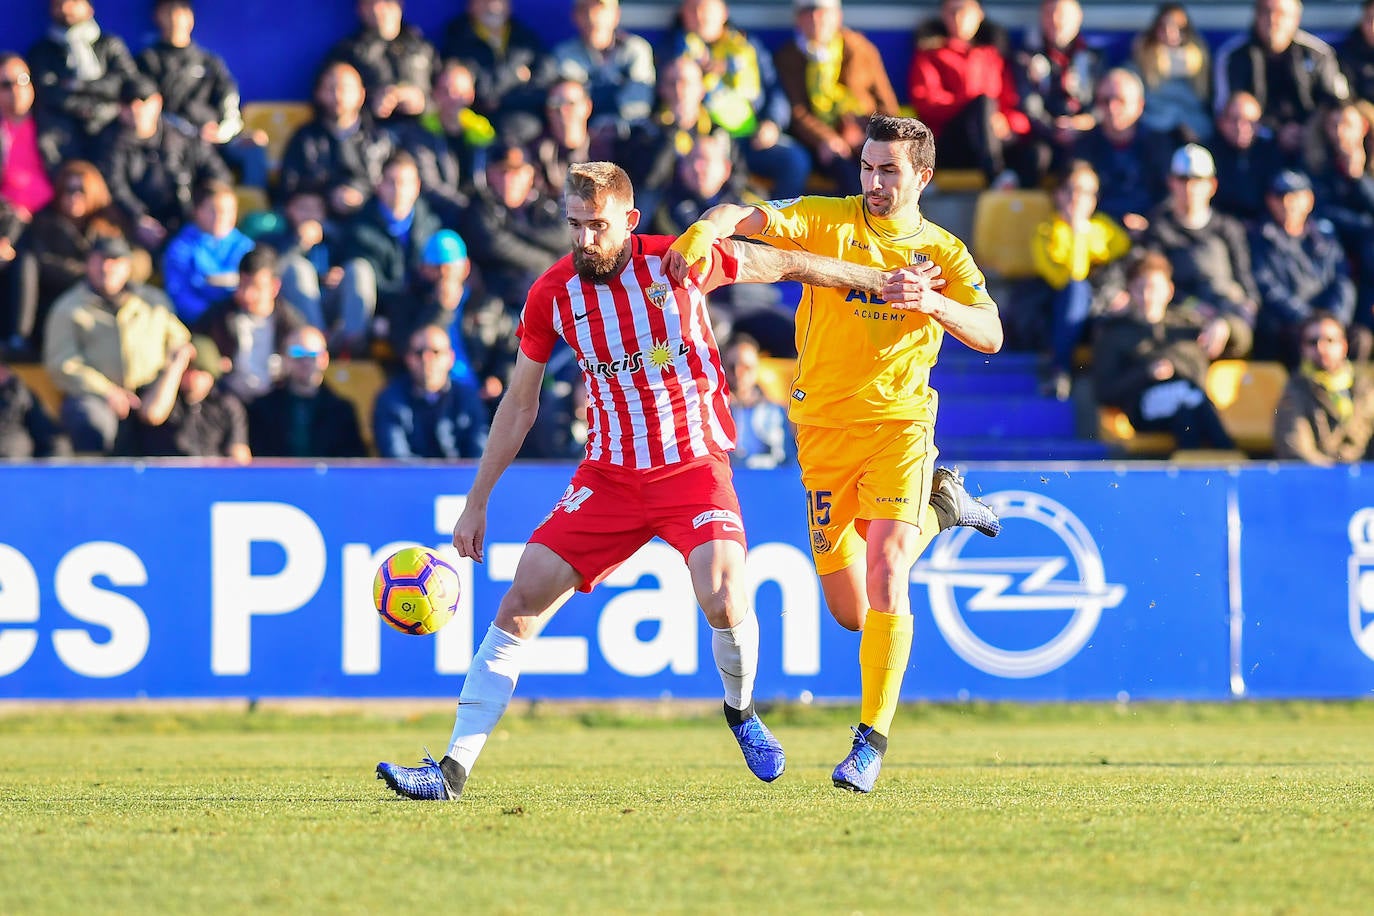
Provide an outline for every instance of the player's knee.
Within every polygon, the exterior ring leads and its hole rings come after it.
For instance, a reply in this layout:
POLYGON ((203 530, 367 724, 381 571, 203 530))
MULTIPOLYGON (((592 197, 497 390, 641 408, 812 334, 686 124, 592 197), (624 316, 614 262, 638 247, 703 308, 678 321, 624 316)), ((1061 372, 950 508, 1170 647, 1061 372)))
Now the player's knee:
POLYGON ((698 601, 709 624, 714 627, 721 628, 734 626, 743 620, 748 611, 748 605, 738 590, 722 587, 705 594, 698 594, 698 601))

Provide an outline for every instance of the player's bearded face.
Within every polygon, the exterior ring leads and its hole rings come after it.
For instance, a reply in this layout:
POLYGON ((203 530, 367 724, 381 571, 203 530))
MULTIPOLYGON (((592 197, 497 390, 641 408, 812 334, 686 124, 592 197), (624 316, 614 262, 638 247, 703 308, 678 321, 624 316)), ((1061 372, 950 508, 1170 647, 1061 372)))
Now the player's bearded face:
POLYGON ((629 256, 630 233, 638 222, 639 213, 624 202, 609 198, 597 204, 571 197, 567 201, 567 216, 572 235, 572 256, 575 269, 581 278, 592 283, 606 282, 621 270, 629 256))

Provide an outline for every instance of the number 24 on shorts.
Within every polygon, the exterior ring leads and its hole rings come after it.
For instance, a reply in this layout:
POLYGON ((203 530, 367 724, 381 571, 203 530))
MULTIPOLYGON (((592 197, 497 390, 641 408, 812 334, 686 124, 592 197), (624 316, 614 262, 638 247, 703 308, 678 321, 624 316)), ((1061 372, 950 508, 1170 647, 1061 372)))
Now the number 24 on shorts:
POLYGON ((808 499, 808 511, 811 527, 823 527, 829 524, 832 503, 830 499, 832 491, 817 490, 807 491, 808 499))
POLYGON ((577 511, 587 499, 593 495, 593 489, 584 486, 574 490, 570 484, 563 496, 555 506, 551 513, 561 510, 570 513, 577 511))

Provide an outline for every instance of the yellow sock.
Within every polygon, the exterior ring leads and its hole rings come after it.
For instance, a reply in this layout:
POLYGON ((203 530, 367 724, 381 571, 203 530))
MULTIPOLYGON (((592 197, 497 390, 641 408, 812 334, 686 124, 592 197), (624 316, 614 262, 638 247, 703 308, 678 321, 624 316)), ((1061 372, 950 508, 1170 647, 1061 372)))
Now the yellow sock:
POLYGON ((861 721, 887 737, 898 704, 901 685, 909 659, 913 637, 914 621, 912 615, 879 612, 869 609, 861 636, 859 652, 862 694, 861 705, 861 721))

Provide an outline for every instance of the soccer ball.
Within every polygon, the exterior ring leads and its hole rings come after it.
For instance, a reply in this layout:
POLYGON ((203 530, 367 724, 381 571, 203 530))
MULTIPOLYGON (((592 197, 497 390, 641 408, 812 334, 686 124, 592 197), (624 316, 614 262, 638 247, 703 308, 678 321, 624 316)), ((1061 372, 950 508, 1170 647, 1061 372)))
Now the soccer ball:
POLYGON ((460 580, 456 569, 432 550, 418 546, 401 549, 382 562, 374 578, 373 590, 375 606, 383 620, 398 631, 413 635, 427 635, 436 632, 454 616, 460 592, 460 580))

